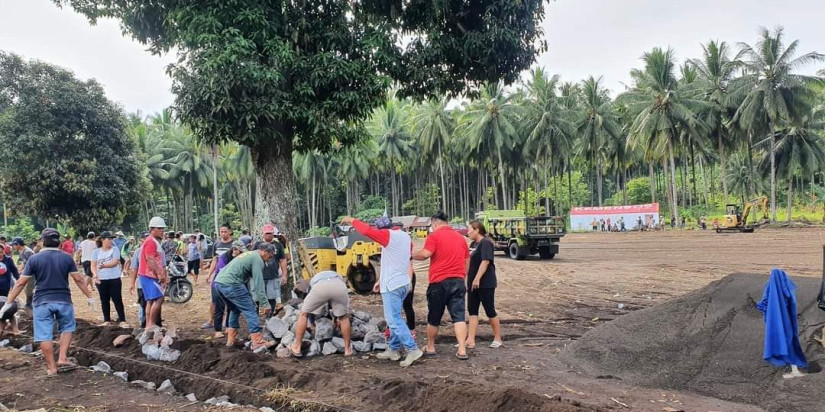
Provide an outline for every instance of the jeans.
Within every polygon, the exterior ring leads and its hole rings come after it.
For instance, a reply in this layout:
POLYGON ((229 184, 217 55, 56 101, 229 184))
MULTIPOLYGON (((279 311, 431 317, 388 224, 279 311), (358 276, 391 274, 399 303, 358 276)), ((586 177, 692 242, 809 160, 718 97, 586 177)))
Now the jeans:
POLYGON ((73 306, 69 303, 65 303, 48 302, 33 306, 34 342, 50 341, 54 338, 53 331, 54 322, 57 321, 59 334, 75 332, 76 326, 73 306))
POLYGON ((211 299, 214 306, 213 323, 214 330, 218 332, 222 331, 225 321, 228 321, 229 316, 223 317, 227 309, 226 303, 224 301, 221 297, 216 287, 216 283, 213 282, 213 285, 211 289, 211 299))
POLYGON ((228 322, 228 327, 235 329, 240 328, 239 317, 242 312, 246 320, 250 333, 260 333, 262 330, 258 313, 257 307, 253 301, 250 293, 244 285, 226 285, 215 282, 216 288, 220 296, 226 304, 230 312, 228 322))
POLYGON ((382 301, 385 319, 390 330, 390 339, 388 343, 391 350, 399 350, 402 346, 409 351, 417 349, 417 345, 412 336, 409 328, 402 318, 402 305, 411 286, 407 285, 388 292, 382 293, 382 301))

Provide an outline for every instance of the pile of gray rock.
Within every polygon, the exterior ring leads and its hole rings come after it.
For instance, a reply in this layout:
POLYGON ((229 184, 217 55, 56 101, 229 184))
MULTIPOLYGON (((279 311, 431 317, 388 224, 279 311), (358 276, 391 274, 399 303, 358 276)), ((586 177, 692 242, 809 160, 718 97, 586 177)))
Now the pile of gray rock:
POLYGON ((161 329, 158 328, 153 331, 148 331, 141 332, 138 336, 138 340, 142 347, 142 353, 150 360, 157 360, 167 362, 173 362, 177 361, 181 354, 179 350, 172 349, 171 346, 177 337, 175 328, 168 329, 165 334, 161 329))
MULTIPOLYGON (((302 346, 302 353, 306 356, 327 356, 345 352, 344 342, 339 330, 335 328, 332 317, 328 314, 322 316, 315 316, 314 325, 308 329, 304 336, 302 346)), ((374 317, 363 311, 356 311, 351 314, 351 346, 356 352, 363 353, 373 351, 384 351, 387 347, 384 331, 387 327, 386 321, 378 317, 374 317)), ((299 312, 302 302, 296 298, 287 302, 280 317, 272 317, 267 321, 265 326, 267 339, 278 343, 274 350, 278 357, 291 357, 290 346, 295 342, 295 334, 299 312)))

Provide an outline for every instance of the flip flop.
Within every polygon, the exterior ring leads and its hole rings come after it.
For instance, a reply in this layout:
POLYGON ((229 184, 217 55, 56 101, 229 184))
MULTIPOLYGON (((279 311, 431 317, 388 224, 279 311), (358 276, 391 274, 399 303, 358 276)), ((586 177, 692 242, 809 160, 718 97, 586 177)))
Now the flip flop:
POLYGON ((304 356, 301 352, 297 352, 297 354, 291 347, 289 348, 291 356, 295 358, 303 358, 304 356))
POLYGON ((498 348, 504 345, 503 344, 501 341, 497 341, 495 340, 488 346, 491 348, 498 348))
POLYGON ((433 357, 437 356, 437 352, 434 352, 424 351, 424 356, 427 357, 433 357))
POLYGON ((70 364, 57 365, 58 373, 62 373, 70 371, 78 368, 79 367, 75 364, 70 364))
POLYGON ((456 358, 460 360, 468 360, 469 358, 469 356, 465 354, 463 355, 456 353, 456 358))

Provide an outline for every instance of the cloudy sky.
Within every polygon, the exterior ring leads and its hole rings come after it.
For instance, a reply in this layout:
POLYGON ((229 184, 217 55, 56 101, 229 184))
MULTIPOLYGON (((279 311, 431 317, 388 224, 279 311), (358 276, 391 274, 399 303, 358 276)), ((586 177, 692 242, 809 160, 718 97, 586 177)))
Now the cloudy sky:
MULTIPOLYGON (((610 89, 620 91, 629 80, 628 71, 640 65, 639 59, 643 52, 657 46, 674 48, 679 59, 697 57, 701 52, 700 43, 710 39, 754 43, 759 26, 785 26, 787 39, 800 39, 800 52, 816 51, 825 52, 825 24, 821 21, 825 11, 825 1, 816 0, 557 0, 547 6, 544 28, 549 50, 539 58, 538 64, 562 76, 563 80, 580 80, 589 75, 602 76, 610 89)), ((104 85, 110 98, 118 102, 128 111, 156 112, 172 103, 173 97, 169 90, 171 82, 165 73, 165 66, 173 60, 173 56, 151 56, 142 45, 122 36, 116 21, 103 21, 92 27, 84 18, 68 9, 60 10, 49 0, 0 0, 0 49, 43 60, 71 69, 80 78, 95 78, 104 85)), ((805 71, 811 73, 820 67, 811 67, 805 71)))

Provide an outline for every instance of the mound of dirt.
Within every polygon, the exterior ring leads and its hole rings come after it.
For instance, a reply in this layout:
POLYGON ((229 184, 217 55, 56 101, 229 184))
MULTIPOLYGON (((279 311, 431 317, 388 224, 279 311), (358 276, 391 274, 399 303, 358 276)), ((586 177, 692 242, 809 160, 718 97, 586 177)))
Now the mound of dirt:
POLYGON ((560 358, 571 367, 592 375, 613 375, 633 384, 652 387, 694 391, 722 399, 755 404, 770 410, 822 410, 821 388, 825 387, 825 373, 818 373, 825 358, 825 350, 813 337, 819 337, 825 324, 825 313, 815 306, 821 280, 814 278, 792 278, 797 287, 800 339, 810 365, 809 376, 787 380, 782 378, 783 369, 773 367, 763 360, 764 324, 763 315, 756 307, 769 276, 752 274, 733 274, 693 292, 654 307, 634 312, 593 329, 563 351, 560 358))

